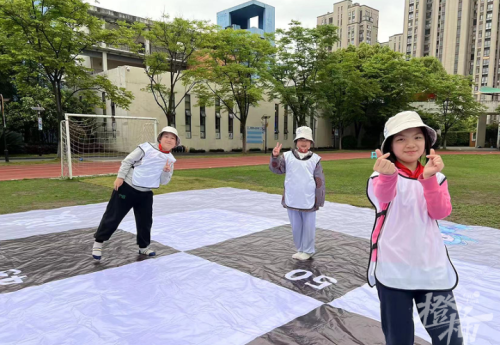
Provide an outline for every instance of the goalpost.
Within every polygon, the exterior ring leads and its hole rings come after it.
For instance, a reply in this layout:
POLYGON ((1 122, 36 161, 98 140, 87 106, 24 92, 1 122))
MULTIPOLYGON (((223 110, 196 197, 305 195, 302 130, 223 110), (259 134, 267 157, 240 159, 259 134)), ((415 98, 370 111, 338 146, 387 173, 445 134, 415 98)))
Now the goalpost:
POLYGON ((71 179, 77 176, 84 176, 101 175, 117 173, 121 161, 140 144, 146 142, 156 142, 158 131, 158 122, 156 118, 84 114, 65 114, 65 120, 61 121, 60 127, 61 139, 61 177, 71 179))

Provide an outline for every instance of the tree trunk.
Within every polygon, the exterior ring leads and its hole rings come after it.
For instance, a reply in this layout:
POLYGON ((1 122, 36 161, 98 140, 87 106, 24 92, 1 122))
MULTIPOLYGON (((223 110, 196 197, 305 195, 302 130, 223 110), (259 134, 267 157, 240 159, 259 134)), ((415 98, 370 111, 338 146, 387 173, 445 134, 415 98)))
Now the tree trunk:
POLYGON ((240 131, 242 134, 242 152, 245 153, 247 152, 247 145, 246 140, 247 134, 244 127, 245 127, 243 123, 241 123, 240 126, 240 131))
POLYGON ((443 145, 443 149, 446 149, 447 148, 446 137, 447 132, 445 131, 443 134, 442 141, 443 145))
POLYGON ((357 146, 360 147, 361 145, 361 139, 360 135, 362 127, 363 127, 363 123, 360 121, 355 121, 355 133, 357 141, 357 146))
MULTIPOLYGON (((53 81, 52 84, 54 94, 56 103, 56 108, 58 116, 58 123, 62 123, 60 122, 64 120, 64 112, 62 107, 61 90, 61 82, 59 81, 53 81)), ((57 158, 61 158, 61 156, 62 152, 60 152, 61 140, 61 134, 59 130, 57 132, 57 148, 58 146, 57 154, 57 158)))
POLYGON ((342 146, 343 131, 343 127, 341 126, 339 126, 339 150, 342 150, 343 149, 342 146))
POLYGON ((170 112, 169 113, 168 112, 166 116, 167 118, 167 122, 168 126, 172 126, 172 124, 174 121, 175 114, 170 112))

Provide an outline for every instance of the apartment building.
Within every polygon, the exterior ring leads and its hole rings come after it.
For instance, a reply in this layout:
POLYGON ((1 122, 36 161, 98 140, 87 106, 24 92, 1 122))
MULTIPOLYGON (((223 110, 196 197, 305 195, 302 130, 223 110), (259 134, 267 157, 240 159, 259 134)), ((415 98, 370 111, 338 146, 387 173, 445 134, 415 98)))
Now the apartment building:
POLYGON ((330 24, 338 27, 338 33, 339 41, 330 49, 333 51, 352 45, 358 46, 359 44, 364 42, 373 45, 378 44, 378 29, 379 11, 368 6, 354 3, 350 0, 345 0, 333 4, 333 11, 317 17, 317 25, 326 25, 330 24))
POLYGON ((398 52, 403 53, 404 51, 403 37, 403 33, 399 34, 393 35, 389 37, 389 41, 387 42, 390 49, 396 52, 398 52))

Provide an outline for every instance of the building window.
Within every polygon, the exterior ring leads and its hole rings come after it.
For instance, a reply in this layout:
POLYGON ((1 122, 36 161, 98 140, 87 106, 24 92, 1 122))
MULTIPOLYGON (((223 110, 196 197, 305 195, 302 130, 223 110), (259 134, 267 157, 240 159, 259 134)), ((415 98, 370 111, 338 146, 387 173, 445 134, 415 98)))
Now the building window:
POLYGON ((201 139, 205 139, 206 137, 206 113, 205 106, 200 106, 200 135, 201 139))
POLYGON ((170 110, 173 115, 172 118, 172 122, 171 120, 170 126, 175 127, 176 125, 176 115, 175 110, 176 106, 175 101, 175 94, 172 94, 170 97, 170 110))
POLYGON ((284 140, 287 140, 288 138, 288 107, 289 106, 285 105, 284 116, 284 140))
POLYGON ((229 139, 233 139, 233 134, 234 118, 234 114, 233 109, 228 109, 228 127, 229 139))
POLYGON ((217 97, 215 99, 215 127, 216 139, 221 139, 221 133, 220 128, 221 130, 221 124, 220 119, 221 121, 221 114, 220 99, 221 98, 217 97))
POLYGON ((190 137, 191 132, 191 98, 189 94, 186 94, 185 97, 185 124, 186 122, 185 130, 187 134, 188 132, 190 137))
POLYGON ((279 104, 275 104, 275 113, 274 130, 274 139, 277 140, 278 140, 279 136, 279 104))

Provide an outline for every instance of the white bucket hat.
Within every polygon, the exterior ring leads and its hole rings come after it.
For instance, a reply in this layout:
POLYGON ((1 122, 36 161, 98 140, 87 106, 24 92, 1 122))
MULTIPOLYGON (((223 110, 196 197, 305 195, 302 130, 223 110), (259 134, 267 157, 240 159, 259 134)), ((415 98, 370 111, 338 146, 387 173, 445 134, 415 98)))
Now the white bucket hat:
POLYGON ((295 143, 298 139, 305 139, 310 140, 314 145, 314 141, 312 135, 312 129, 306 126, 301 126, 296 129, 296 136, 294 140, 295 143))
POLYGON ((157 140, 159 143, 163 133, 171 133, 175 135, 177 139, 176 146, 180 146, 181 142, 177 131, 176 128, 175 128, 171 126, 165 126, 158 135, 157 140))
POLYGON ((388 119, 385 125, 384 132, 384 140, 381 147, 383 153, 384 146, 388 138, 398 133, 407 129, 414 128, 422 128, 426 130, 431 140, 431 146, 434 145, 437 139, 437 134, 435 130, 428 126, 424 124, 417 112, 411 111, 405 111, 399 113, 392 117, 388 119))

